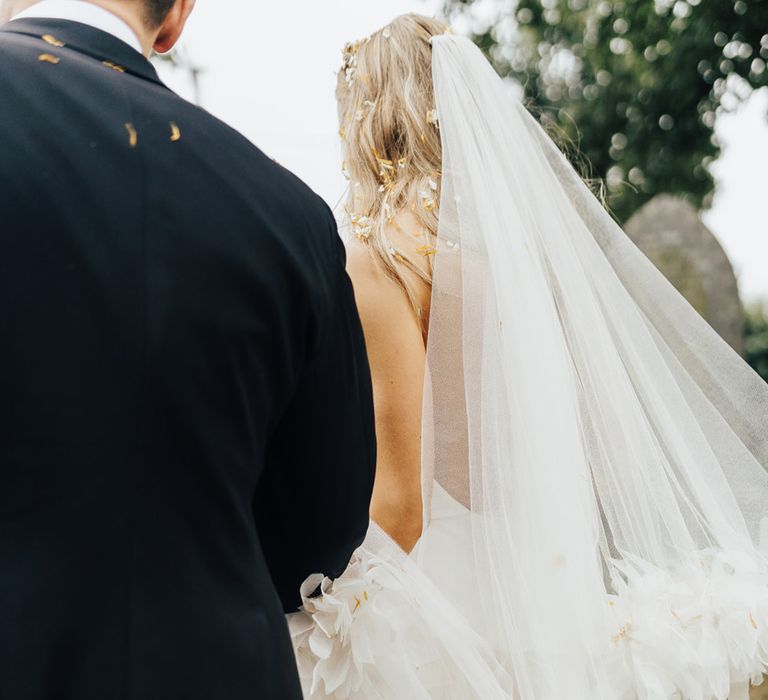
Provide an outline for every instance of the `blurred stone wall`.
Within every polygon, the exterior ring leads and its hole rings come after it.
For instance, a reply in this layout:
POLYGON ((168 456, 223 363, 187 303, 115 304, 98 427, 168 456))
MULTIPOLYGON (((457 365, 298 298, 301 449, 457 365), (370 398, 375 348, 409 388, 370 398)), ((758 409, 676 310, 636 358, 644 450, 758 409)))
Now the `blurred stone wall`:
POLYGON ((628 235, 691 304, 726 341, 741 355, 744 350, 744 317, 734 270, 723 249, 715 237, 701 221, 695 208, 685 200, 668 195, 658 195, 636 212, 624 227, 628 235))

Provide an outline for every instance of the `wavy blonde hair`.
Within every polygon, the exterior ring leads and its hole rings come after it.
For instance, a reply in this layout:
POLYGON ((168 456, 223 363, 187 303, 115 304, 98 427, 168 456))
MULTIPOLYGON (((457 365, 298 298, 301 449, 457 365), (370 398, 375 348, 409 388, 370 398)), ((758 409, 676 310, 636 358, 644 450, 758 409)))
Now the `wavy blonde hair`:
POLYGON ((368 38, 347 45, 344 50, 344 62, 338 76, 337 94, 345 173, 350 181, 346 210, 352 233, 364 242, 389 276, 400 285, 423 322, 413 285, 402 269, 407 268, 427 285, 431 285, 431 261, 437 234, 442 154, 432 79, 432 37, 447 32, 446 24, 423 16, 410 14, 401 16, 368 38), (428 265, 419 264, 405 251, 396 249, 386 237, 387 225, 399 228, 395 219, 403 211, 411 211, 420 225, 421 244, 415 254, 427 256, 428 265))

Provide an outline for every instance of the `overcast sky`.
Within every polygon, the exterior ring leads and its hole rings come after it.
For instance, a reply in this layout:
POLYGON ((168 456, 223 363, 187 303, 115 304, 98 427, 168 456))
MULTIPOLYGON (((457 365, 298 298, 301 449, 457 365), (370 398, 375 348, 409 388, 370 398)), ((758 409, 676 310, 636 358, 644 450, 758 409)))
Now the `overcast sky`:
MULTIPOLYGON (((261 0, 199 0, 183 43, 184 50, 205 70, 200 80, 202 105, 238 129, 271 156, 295 172, 334 207, 341 198, 345 183, 340 173, 340 157, 334 96, 335 73, 341 63, 341 49, 345 42, 368 35, 404 11, 434 15, 441 7, 441 0, 287 0, 266 2, 261 0)), ((768 88, 756 94, 738 114, 721 116, 716 129, 726 148, 714 171, 720 185, 713 209, 703 217, 719 238, 736 268, 744 299, 768 298, 768 197, 765 193, 768 158, 768 88)), ((177 90, 191 98, 189 80, 166 69, 162 76, 177 90)))

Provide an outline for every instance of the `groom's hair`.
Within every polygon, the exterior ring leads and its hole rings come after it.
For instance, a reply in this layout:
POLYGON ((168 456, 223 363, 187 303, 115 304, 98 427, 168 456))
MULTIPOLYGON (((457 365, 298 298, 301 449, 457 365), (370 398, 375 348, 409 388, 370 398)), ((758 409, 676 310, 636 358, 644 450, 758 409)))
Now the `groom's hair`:
POLYGON ((146 20, 147 24, 154 28, 159 26, 163 23, 174 4, 176 0, 144 0, 146 9, 146 20))

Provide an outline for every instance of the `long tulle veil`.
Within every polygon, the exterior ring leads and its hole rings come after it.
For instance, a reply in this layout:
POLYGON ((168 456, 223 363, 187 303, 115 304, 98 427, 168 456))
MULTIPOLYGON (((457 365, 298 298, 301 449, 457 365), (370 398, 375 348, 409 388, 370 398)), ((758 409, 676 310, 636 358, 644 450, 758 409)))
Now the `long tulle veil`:
POLYGON ((478 49, 468 39, 446 34, 433 39, 434 84, 443 151, 442 196, 430 319, 423 438, 425 533, 414 557, 465 613, 512 676, 519 700, 742 697, 750 679, 758 681, 768 662, 768 567, 758 544, 768 509, 768 386, 725 344, 626 237, 478 49), (454 578, 466 578, 461 592, 454 578))

